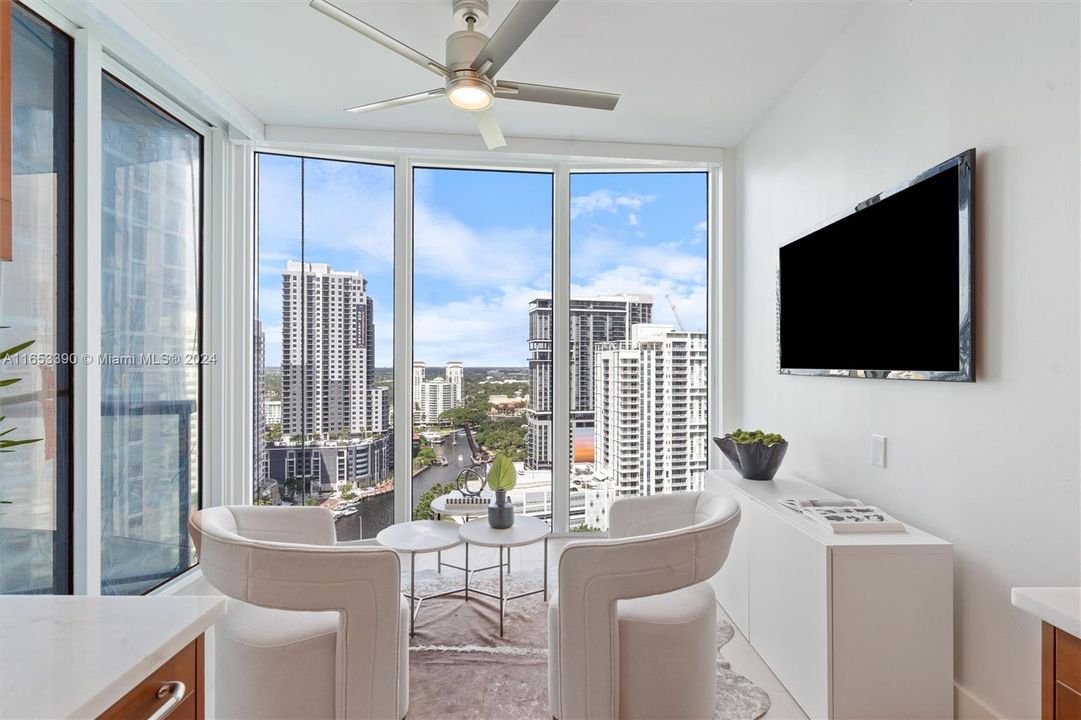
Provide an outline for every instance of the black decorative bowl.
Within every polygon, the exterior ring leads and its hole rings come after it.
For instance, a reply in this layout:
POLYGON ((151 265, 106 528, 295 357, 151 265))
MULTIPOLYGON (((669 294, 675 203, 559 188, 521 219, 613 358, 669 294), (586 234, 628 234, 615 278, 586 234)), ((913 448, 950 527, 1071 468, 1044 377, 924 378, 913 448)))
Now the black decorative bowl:
POLYGON ((768 446, 761 442, 741 444, 734 441, 727 435, 720 438, 715 437, 714 441, 725 456, 744 479, 768 481, 773 479, 784 459, 788 446, 787 442, 773 444, 768 446))

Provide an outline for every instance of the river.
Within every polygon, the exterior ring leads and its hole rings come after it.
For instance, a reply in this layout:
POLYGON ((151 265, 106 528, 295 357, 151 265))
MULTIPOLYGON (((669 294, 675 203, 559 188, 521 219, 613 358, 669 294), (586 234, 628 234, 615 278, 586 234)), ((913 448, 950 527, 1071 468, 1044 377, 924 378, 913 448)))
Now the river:
MULTIPOLYGON (((389 492, 361 500, 358 514, 340 518, 336 521, 337 536, 340 541, 373 538, 382 529, 394 523, 394 494, 389 492)), ((459 430, 453 435, 448 435, 444 443, 432 446, 438 456, 445 456, 448 460, 448 466, 433 465, 412 478, 412 499, 413 503, 436 484, 453 482, 463 467, 471 465, 469 446, 465 438, 464 431, 459 430), (462 455, 462 464, 458 459, 458 455, 462 455)))

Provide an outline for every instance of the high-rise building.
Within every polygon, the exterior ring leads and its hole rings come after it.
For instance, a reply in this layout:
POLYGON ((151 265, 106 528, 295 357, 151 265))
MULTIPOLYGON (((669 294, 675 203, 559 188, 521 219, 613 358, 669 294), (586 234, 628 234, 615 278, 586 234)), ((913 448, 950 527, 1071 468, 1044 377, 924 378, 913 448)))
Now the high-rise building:
POLYGON ((446 410, 463 406, 463 397, 464 365, 458 361, 451 361, 446 364, 444 377, 437 377, 430 380, 426 379, 426 363, 416 360, 413 365, 413 397, 415 414, 414 421, 418 423, 429 424, 438 422, 441 414, 446 410))
POLYGON ((459 361, 449 361, 445 368, 445 380, 453 386, 453 395, 454 407, 462 406, 463 398, 464 364, 459 361))
MULTIPOLYGON (((627 340, 632 325, 650 322, 652 317, 652 297, 645 294, 620 294, 611 296, 572 298, 570 302, 570 394, 572 456, 569 462, 592 462, 590 438, 594 425, 592 358, 596 343, 627 340)), ((549 469, 553 466, 550 455, 552 416, 552 304, 549 298, 538 298, 530 303, 529 322, 529 391, 530 403, 527 415, 528 430, 526 467, 530 469, 549 469)))
POLYGON ((263 410, 265 421, 265 426, 268 427, 276 425, 280 426, 282 421, 282 402, 278 400, 265 399, 263 402, 263 410))
POLYGON ((595 419, 594 481, 610 488, 614 497, 648 495, 678 491, 701 489, 707 462, 707 387, 708 373, 706 332, 678 331, 667 325, 638 324, 632 327, 628 341, 603 343, 596 345, 593 379, 595 419))
MULTIPOLYGON (((265 337, 260 320, 256 319, 253 343, 254 365, 253 396, 254 437, 253 442, 254 451, 253 466, 256 493, 267 478, 267 462, 266 439, 267 418, 265 410, 265 337)), ((280 422, 280 403, 278 422, 280 422)))
POLYGON ((283 433, 287 435, 323 435, 345 431, 355 433, 377 433, 389 429, 389 402, 386 389, 374 386, 375 364, 373 302, 366 292, 367 281, 357 272, 334 271, 326 264, 289 261, 282 277, 282 357, 283 433))

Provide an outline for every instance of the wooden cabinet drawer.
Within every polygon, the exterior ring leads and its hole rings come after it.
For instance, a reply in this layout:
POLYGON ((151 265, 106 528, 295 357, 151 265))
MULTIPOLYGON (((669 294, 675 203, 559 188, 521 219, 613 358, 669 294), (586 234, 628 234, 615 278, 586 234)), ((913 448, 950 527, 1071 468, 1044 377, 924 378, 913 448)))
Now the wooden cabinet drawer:
POLYGON ((1077 720, 1081 719, 1081 694, 1076 693, 1068 687, 1060 683, 1056 685, 1055 702, 1055 716, 1056 720, 1077 720))
POLYGON ((169 696, 157 697, 163 686, 169 683, 182 682, 185 688, 184 700, 168 715, 169 720, 196 720, 203 715, 201 707, 202 693, 202 637, 195 640, 153 672, 108 710, 100 716, 98 720, 131 720, 148 718, 169 701, 169 696))
POLYGON ((1055 677, 1056 681, 1065 685, 1081 694, 1081 639, 1059 629, 1056 629, 1055 648, 1055 677))

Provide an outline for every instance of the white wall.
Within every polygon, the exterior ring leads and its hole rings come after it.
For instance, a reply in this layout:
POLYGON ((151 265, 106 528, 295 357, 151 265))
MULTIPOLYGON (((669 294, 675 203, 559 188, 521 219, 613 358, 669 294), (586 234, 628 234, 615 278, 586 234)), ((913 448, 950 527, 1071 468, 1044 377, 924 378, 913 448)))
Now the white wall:
POLYGON ((1009 605, 1011 586, 1079 584, 1079 435, 1079 243, 1079 5, 1034 3, 872 3, 767 115, 738 150, 740 353, 738 399, 742 425, 782 432, 792 441, 785 469, 838 492, 876 503, 905 520, 953 541, 956 546, 956 682, 996 712, 1011 719, 1039 717, 1039 623, 1009 605), (851 205, 973 145, 977 150, 977 384, 959 384, 780 376, 775 372, 775 248, 851 205), (888 470, 870 466, 870 433, 888 435, 888 470))

